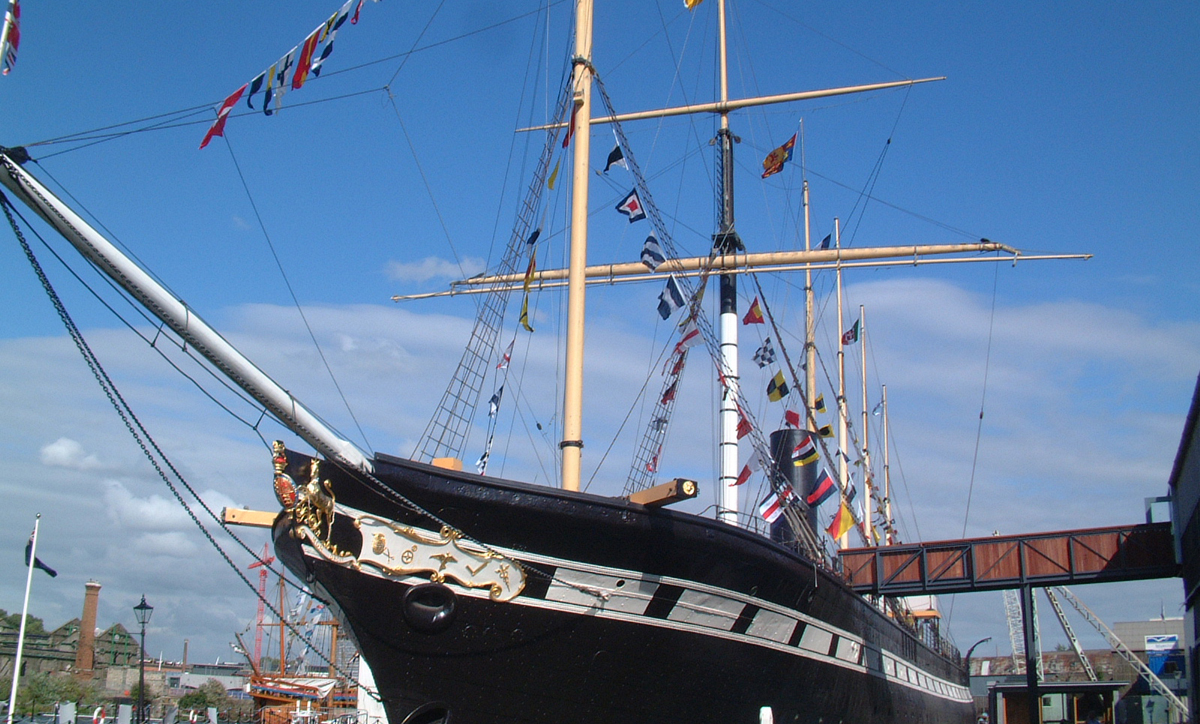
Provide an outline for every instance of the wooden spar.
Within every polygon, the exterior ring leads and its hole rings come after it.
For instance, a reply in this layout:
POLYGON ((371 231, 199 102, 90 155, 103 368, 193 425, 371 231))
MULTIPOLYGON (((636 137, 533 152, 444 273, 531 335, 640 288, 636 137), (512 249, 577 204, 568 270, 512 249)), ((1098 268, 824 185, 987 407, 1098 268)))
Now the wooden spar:
MULTIPOLYGON (((592 118, 589 123, 596 125, 617 122, 650 119, 704 113, 727 114, 732 111, 750 107, 830 97, 834 96, 911 86, 922 83, 945 80, 945 76, 909 80, 797 92, 743 99, 718 101, 713 103, 695 104, 655 110, 643 111, 592 118)), ((566 124, 556 123, 518 129, 517 133, 561 128, 566 124)))
POLYGON ((588 202, 592 68, 591 62, 593 13, 591 0, 578 0, 576 6, 576 49, 573 68, 574 93, 571 119, 574 141, 571 224, 568 279, 567 335, 565 355, 563 437, 559 444, 561 452, 562 487, 567 490, 579 491, 582 446, 582 406, 585 296, 586 285, 588 202))
MULTIPOLYGON (((990 241, 965 244, 870 247, 843 249, 839 257, 837 249, 728 254, 712 257, 693 257, 666 260, 653 273, 663 275, 708 269, 719 272, 753 268, 770 265, 838 262, 881 259, 941 254, 1003 252, 1017 257, 1018 249, 990 241)), ((627 276, 648 276, 653 272, 641 261, 612 264, 587 266, 583 271, 587 278, 617 278, 627 276)), ((524 282, 524 272, 505 275, 479 276, 450 283, 452 287, 479 286, 524 282)), ((563 279, 568 276, 568 269, 550 269, 534 272, 533 283, 563 279)))
MULTIPOLYGON (((941 264, 986 262, 992 263, 1011 259, 1015 265, 1016 261, 1063 260, 1084 260, 1092 258, 1092 254, 1061 254, 1057 255, 1024 255, 1008 257, 956 257, 937 259, 914 258, 910 259, 850 262, 841 264, 842 269, 905 266, 921 266, 941 264)), ((456 287, 462 282, 453 282, 451 290, 404 295, 394 295, 391 299, 395 302, 486 293, 496 291, 512 291, 524 288, 521 282, 495 286, 470 286, 464 289, 456 287)), ((836 262, 769 265, 758 267, 742 267, 724 270, 725 274, 770 273, 829 270, 837 267, 836 262)), ((587 285, 612 285, 660 280, 666 279, 669 275, 665 273, 648 272, 626 277, 602 275, 587 278, 587 285)), ((565 281, 534 281, 529 288, 535 291, 552 290, 566 286, 565 281)), ((695 270, 675 272, 675 277, 696 277, 705 273, 700 268, 695 270)))

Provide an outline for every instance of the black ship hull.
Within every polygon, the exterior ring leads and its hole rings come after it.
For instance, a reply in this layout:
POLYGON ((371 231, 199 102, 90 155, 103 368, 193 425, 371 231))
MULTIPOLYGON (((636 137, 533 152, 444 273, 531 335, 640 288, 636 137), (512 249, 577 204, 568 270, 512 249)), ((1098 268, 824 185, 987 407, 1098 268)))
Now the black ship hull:
MULTIPOLYGON (((761 536, 707 519, 608 498, 510 482, 379 455, 374 476, 387 490, 326 463, 320 474, 337 506, 333 524, 325 527, 293 511, 276 521, 275 546, 283 563, 334 604, 370 666, 391 723, 446 720, 458 723, 758 722, 760 708, 770 707, 776 722, 970 722, 974 712, 964 672, 955 656, 939 654, 821 568, 761 536), (392 557, 380 535, 368 533, 380 518, 397 531, 430 539, 444 525, 471 537, 455 553, 460 559, 487 549, 521 564, 525 585, 508 601, 485 586, 471 588, 445 576, 445 586, 429 586, 430 575, 365 564, 370 550, 392 557)), ((285 471, 299 483, 307 478, 308 457, 289 453, 285 471)))

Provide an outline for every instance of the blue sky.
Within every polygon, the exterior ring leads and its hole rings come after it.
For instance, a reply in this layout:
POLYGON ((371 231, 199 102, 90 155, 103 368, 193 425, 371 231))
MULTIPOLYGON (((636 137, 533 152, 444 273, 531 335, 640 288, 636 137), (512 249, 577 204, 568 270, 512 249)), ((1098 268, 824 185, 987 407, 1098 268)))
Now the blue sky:
MULTIPOLYGON (((914 88, 736 113, 738 229, 751 250, 796 249, 801 157, 765 183, 758 178, 762 157, 804 124, 815 239, 842 219, 846 242, 858 246, 996 240, 1032 252, 1088 253, 1092 260, 907 268, 847 273, 847 303, 868 307, 870 386, 888 385, 906 540, 1071 528, 1139 521, 1144 497, 1163 494, 1200 364, 1197 137, 1200 11, 1194 5, 1022 4, 1001 7, 940 3, 807 5, 743 0, 730 6, 732 97, 943 75, 949 79, 914 88), (986 413, 975 454, 981 399, 986 413)), ((367 3, 360 24, 343 28, 322 78, 285 97, 283 111, 268 119, 239 105, 223 139, 196 150, 220 100, 272 63, 339 6, 329 2, 67 5, 25 2, 16 71, 0 80, 0 144, 28 144, 194 107, 194 122, 78 148, 70 142, 30 146, 43 168, 179 294, 289 388, 345 431, 355 427, 316 354, 275 262, 279 260, 373 450, 406 454, 420 433, 469 329, 472 299, 393 304, 390 295, 441 289, 455 269, 477 272, 504 242, 539 141, 513 129, 542 121, 563 70, 570 6, 531 3, 367 3)), ((35 607, 54 625, 80 613, 83 580, 101 579, 102 621, 124 620, 142 592, 159 608, 148 647, 178 658, 185 636, 199 657, 230 656, 227 642, 253 618, 254 600, 176 510, 95 388, 14 243, 0 245, 0 303, 14 311, 0 321, 0 437, 8 508, 3 545, 17 551, 36 511, 45 514, 44 558, 64 574, 36 584, 35 607)), ((213 503, 271 507, 268 455, 255 433, 220 413, 50 260, 42 259, 76 319, 165 448, 213 503)), ((712 99, 716 4, 707 0, 692 14, 668 1, 599 5, 594 61, 619 112, 712 99)), ((617 440, 593 482, 596 492, 620 492, 633 433, 621 419, 646 412, 636 395, 670 331, 654 315, 656 284, 590 291, 585 471, 590 477, 614 436, 617 440)), ((713 230, 711 118, 632 124, 625 131, 677 242, 691 253, 705 253, 713 230)), ((533 422, 554 428, 563 300, 551 292, 536 298, 536 335, 517 337, 522 405, 492 472, 545 482, 554 467, 533 422)), ((698 478, 712 503, 712 375, 690 371, 665 459, 672 469, 698 478)), ((630 185, 623 171, 593 177, 591 258, 596 262, 635 260, 646 231, 610 210, 630 185)), ((1179 584, 1167 581, 1079 591, 1109 622, 1180 613, 1179 584)), ((1005 649, 1001 596, 989 594, 955 600, 952 632, 963 647, 989 634, 1005 649)), ((761 278, 774 310, 796 331, 802 315, 800 278, 761 278)), ((550 194, 543 267, 561 258, 566 196, 550 194)), ((0 583, 0 608, 19 608, 23 576, 16 556, 0 583)), ((766 384, 749 360, 761 330, 743 327, 745 389, 766 384)), ((826 365, 836 328, 827 302, 817 337, 826 365)), ((594 129, 592 166, 602 165, 613 135, 594 129)), ((764 398, 753 411, 766 421, 780 415, 764 398)), ((816 287, 827 301, 832 281, 825 274, 816 287)))

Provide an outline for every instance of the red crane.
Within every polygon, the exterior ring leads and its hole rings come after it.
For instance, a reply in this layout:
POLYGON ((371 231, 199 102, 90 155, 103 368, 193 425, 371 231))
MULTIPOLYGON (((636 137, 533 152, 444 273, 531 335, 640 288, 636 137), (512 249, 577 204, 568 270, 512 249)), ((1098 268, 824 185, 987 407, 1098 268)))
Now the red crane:
POLYGON ((258 605, 257 609, 255 642, 253 659, 255 668, 260 667, 265 605, 265 591, 269 573, 267 566, 274 562, 275 558, 269 555, 269 544, 264 544, 263 551, 258 560, 250 565, 248 569, 260 568, 258 594, 258 605))

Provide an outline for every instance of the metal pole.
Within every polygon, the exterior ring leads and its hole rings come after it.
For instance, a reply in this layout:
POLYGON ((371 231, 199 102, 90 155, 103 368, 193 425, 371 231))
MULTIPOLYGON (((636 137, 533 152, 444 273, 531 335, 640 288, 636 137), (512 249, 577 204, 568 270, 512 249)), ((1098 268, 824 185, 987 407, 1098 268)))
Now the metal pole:
POLYGON ((1020 588, 1024 635, 1029 722, 1033 724, 1040 724, 1041 706, 1038 674, 1040 667, 1037 660, 1040 656, 1040 646, 1037 640, 1037 628, 1035 618, 1036 614, 1032 585, 1026 584, 1020 588))
POLYGON ((33 563, 36 559, 36 552, 38 528, 40 520, 40 512, 35 516, 35 525, 31 541, 29 560, 27 562, 27 580, 16 654, 14 664, 7 722, 9 724, 13 724, 22 658, 31 585, 34 566, 33 563))
POLYGON ((144 693, 145 645, 145 621, 141 622, 140 631, 141 644, 139 654, 139 681, 138 704, 138 716, 137 720, 140 724, 145 722, 144 693))

